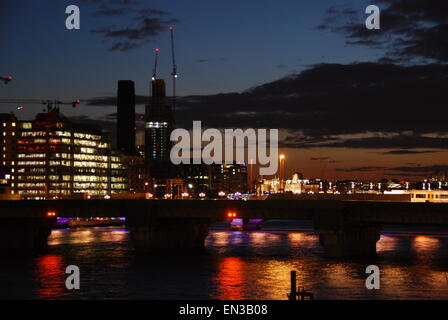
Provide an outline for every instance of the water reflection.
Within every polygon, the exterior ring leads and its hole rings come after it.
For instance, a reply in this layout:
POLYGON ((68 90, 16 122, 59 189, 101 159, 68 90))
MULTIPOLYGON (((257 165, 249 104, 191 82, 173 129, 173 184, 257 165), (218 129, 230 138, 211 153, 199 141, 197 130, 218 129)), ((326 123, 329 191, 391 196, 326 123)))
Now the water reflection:
POLYGON ((217 283, 217 293, 216 298, 219 299, 234 300, 238 300, 243 299, 243 286, 245 285, 244 274, 244 264, 241 258, 237 257, 228 257, 222 259, 218 266, 217 275, 215 279, 217 283))
MULTIPOLYGON (((276 299, 285 300, 289 285, 289 272, 297 269, 298 285, 314 293, 317 299, 448 299, 448 264, 446 255, 448 244, 448 237, 436 235, 392 234, 383 235, 377 245, 378 256, 366 259, 325 259, 318 236, 312 232, 290 231, 257 231, 247 232, 211 231, 206 240, 206 253, 196 257, 178 255, 137 257, 132 250, 128 232, 120 228, 93 228, 72 230, 54 230, 50 238, 50 250, 48 254, 0 265, 0 272, 8 275, 8 287, 13 286, 17 283, 32 290, 23 290, 15 298, 37 297, 41 299, 75 298, 198 299, 208 298, 223 299, 276 299), (65 289, 65 267, 70 264, 79 265, 81 272, 81 290, 76 294, 65 289), (377 291, 365 289, 365 267, 371 264, 378 265, 381 271, 381 289, 377 291), (12 268, 14 262, 18 266, 29 265, 34 267, 32 277, 24 279, 23 271, 12 268)), ((8 288, 0 285, 0 296, 6 296, 8 288)))
POLYGON ((37 295, 39 299, 56 299, 60 298, 66 294, 64 285, 65 281, 64 273, 65 269, 62 257, 58 255, 43 255, 45 256, 38 257, 36 263, 36 277, 39 285, 37 291, 37 295))

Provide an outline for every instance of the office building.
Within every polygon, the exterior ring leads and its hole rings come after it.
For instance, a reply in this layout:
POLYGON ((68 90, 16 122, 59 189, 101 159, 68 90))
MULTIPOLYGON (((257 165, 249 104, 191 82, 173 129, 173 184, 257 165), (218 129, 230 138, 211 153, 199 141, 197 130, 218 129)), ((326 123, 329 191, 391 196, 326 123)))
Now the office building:
POLYGON ((13 174, 15 162, 16 149, 18 122, 17 118, 12 114, 0 114, 0 194, 6 194, 11 193, 11 186, 13 182, 13 174))
POLYGON ((128 187, 127 183, 128 175, 126 164, 123 160, 123 155, 111 150, 109 139, 95 128, 75 125, 60 117, 58 109, 47 113, 38 115, 35 121, 20 121, 17 140, 17 151, 14 169, 12 188, 15 194, 19 194, 23 199, 51 199, 81 197, 88 198, 100 198, 119 193, 127 192, 128 187))

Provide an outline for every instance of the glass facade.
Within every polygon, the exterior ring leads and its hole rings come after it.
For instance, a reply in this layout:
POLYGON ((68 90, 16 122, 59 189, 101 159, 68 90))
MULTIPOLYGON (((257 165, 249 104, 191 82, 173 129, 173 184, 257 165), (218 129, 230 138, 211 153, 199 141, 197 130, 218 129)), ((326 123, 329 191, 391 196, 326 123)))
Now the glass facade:
POLYGON ((72 125, 61 120, 55 120, 42 119, 31 122, 20 122, 17 137, 17 150, 13 188, 13 192, 20 195, 22 199, 52 199, 76 197, 98 198, 118 193, 127 192, 127 169, 123 155, 112 153, 109 141, 102 135, 72 125))

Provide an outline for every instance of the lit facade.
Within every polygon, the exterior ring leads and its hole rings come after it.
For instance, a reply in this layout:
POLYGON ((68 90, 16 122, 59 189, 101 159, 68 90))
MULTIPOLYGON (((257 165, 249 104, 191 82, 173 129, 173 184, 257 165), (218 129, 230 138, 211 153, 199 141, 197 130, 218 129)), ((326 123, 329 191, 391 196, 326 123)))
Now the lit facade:
POLYGON ((14 182, 13 180, 13 176, 15 161, 18 124, 17 118, 11 114, 0 114, 0 193, 11 193, 11 188, 14 182))
POLYGON ((147 165, 149 168, 149 173, 151 177, 160 178, 168 178, 170 174, 170 152, 171 146, 170 135, 173 128, 173 116, 171 106, 166 103, 165 82, 161 79, 156 79, 151 82, 152 86, 152 102, 146 106, 145 135, 145 156, 147 165))
POLYGON ((40 114, 35 122, 20 122, 17 143, 17 151, 13 187, 14 193, 18 194, 24 199, 51 199, 77 197, 103 197, 114 194, 127 192, 128 186, 127 168, 122 156, 111 151, 110 142, 101 134, 92 130, 80 128, 60 119, 57 114, 40 114))

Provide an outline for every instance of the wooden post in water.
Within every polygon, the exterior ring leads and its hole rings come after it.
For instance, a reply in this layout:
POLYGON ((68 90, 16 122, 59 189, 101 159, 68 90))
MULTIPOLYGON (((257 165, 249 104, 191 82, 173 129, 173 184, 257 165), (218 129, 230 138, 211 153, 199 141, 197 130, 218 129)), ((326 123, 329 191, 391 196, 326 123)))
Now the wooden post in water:
POLYGON ((291 290, 289 296, 289 300, 292 301, 296 301, 297 292, 296 280, 296 271, 294 270, 292 271, 291 272, 291 277, 290 281, 291 285, 291 290))

